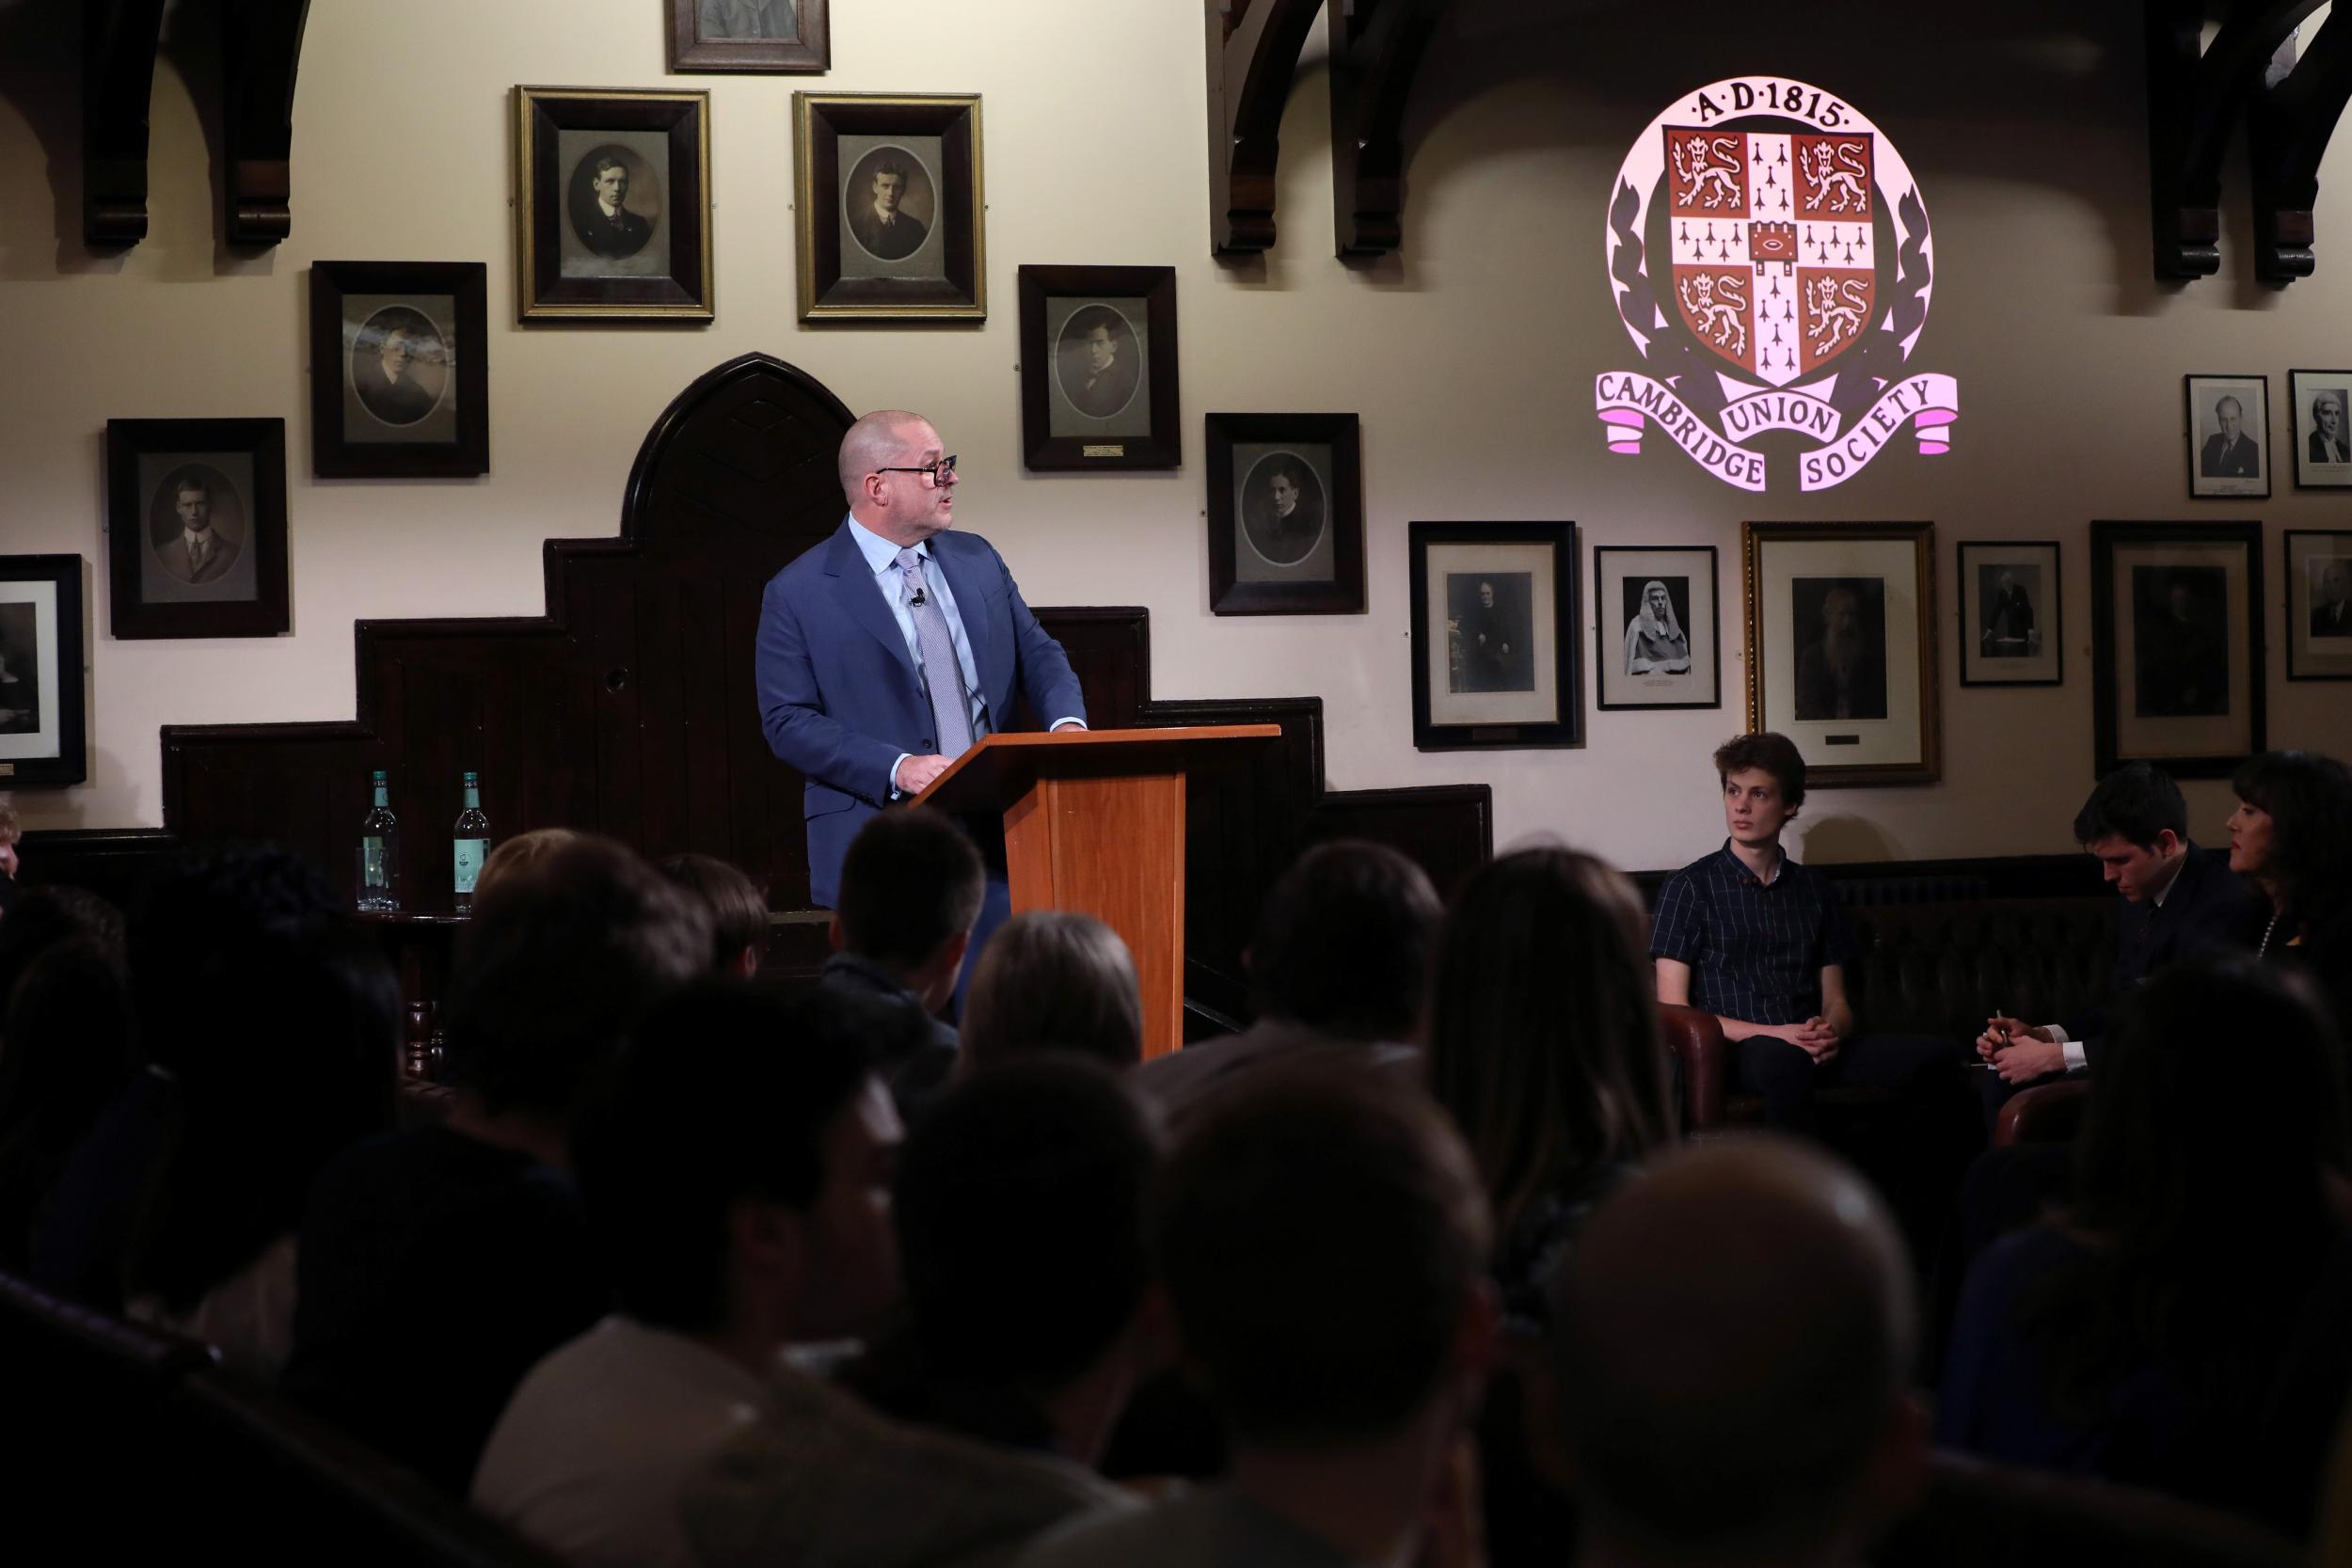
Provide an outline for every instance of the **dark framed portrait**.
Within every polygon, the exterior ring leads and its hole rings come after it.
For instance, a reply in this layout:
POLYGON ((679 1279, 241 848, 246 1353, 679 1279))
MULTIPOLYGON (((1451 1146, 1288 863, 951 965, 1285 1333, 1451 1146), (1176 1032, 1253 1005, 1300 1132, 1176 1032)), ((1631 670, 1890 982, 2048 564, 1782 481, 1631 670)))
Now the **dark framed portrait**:
POLYGON ((2293 680, 2352 680, 2352 531, 2290 531, 2283 536, 2286 582, 2287 679, 2293 680))
POLYGON ((2260 524, 2256 523, 2167 523, 2096 521, 2091 527, 2095 767, 2101 777, 2126 761, 2157 762, 2178 777, 2222 777, 2266 745, 2260 524))
POLYGON ((2191 374, 2184 377, 2191 495, 2196 497, 2266 498, 2271 494, 2271 467, 2266 375, 2191 374))
POLYGON ((87 779, 83 582, 83 557, 71 554, 0 556, 0 789, 70 786, 87 779))
POLYGON ((1361 613, 1365 608, 1363 522, 1359 425, 1353 413, 1291 414, 1211 413, 1205 419, 1208 463, 1207 519, 1211 609, 1216 614, 1361 613))
POLYGON ((519 314, 523 320, 569 319, 709 321, 715 313, 709 212, 708 94, 701 92, 516 87, 516 195, 519 314))
POLYGON ((2302 489, 2352 489, 2352 371, 2292 370, 2289 374, 2296 448, 2296 486, 2302 489))
POLYGON ((486 266, 482 263, 317 261, 310 270, 313 471, 326 478, 473 476, 488 472, 486 341, 486 266))
POLYGON ((1597 705, 1603 710, 1721 706, 1717 550, 1712 546, 1597 546, 1594 551, 1595 664, 1597 705))
POLYGON ((1171 267, 1104 267, 1024 265, 1018 270, 1024 459, 1031 469, 1171 468, 1181 465, 1175 270, 1171 267))
POLYGON ((1941 775, 1931 523, 1816 524, 1750 522, 1743 529, 1748 729, 1778 731, 1795 742, 1808 766, 1808 783, 1824 786, 1932 783, 1941 775))
POLYGON ((284 420, 117 420, 107 425, 107 497, 111 630, 122 639, 272 636, 289 629, 284 420))
POLYGON ((830 68, 829 0, 669 0, 671 18, 669 67, 673 72, 734 72, 821 73, 830 68))
POLYGON ((802 319, 984 319, 986 315, 980 99, 976 95, 832 94, 803 91, 793 94, 797 137, 796 215, 802 319))
POLYGON ((1573 522, 1414 522, 1408 529, 1415 746, 1422 751, 1562 748, 1584 744, 1581 673, 1579 667, 1580 589, 1577 541, 1573 522))
POLYGON ((1964 542, 1957 546, 1962 686, 2053 686, 2062 684, 2062 612, 2059 568, 2060 546, 2057 542, 1964 542))

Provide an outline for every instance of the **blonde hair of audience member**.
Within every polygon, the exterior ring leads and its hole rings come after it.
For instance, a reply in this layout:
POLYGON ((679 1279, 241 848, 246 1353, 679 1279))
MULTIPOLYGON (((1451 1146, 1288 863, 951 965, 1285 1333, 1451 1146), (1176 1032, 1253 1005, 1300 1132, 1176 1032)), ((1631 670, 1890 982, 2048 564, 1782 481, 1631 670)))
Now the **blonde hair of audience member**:
POLYGON ((1013 917, 993 936, 975 968, 960 1025, 959 1075, 967 1074, 1020 1053, 1043 1049, 1074 1051, 1124 1069, 1140 1061, 1143 1026, 1139 985, 1132 956, 1119 936, 1095 917, 1066 911, 1035 911, 1013 917))
POLYGON ((582 835, 575 830, 560 826, 530 830, 496 845, 478 873, 473 895, 478 902, 501 882, 543 864, 554 852, 579 840, 582 835))
POLYGON ((1591 855, 1555 847, 1518 850, 1483 865, 1462 887, 1440 936, 1431 994, 1428 1059, 1431 1087, 1470 1142, 1493 1205, 1499 1240, 1505 1248, 1547 1197, 1646 1156, 1668 1138, 1672 1124, 1647 955, 1647 921, 1639 895, 1623 874, 1591 855))
POLYGON ((712 920, 714 946, 711 973, 720 978, 752 979, 758 974, 769 930, 769 913, 762 889, 748 875, 725 861, 702 853, 689 852, 669 856, 656 863, 656 871, 701 903, 712 920))
POLYGON ((1583 1533, 1580 1561, 1591 1568, 1677 1568, 1682 1564, 1807 1565, 1855 1560, 1873 1535, 1914 1503, 1923 1482, 1927 1427, 1907 1383, 1916 1331, 1913 1282, 1900 1240, 1881 1200, 1853 1170, 1797 1141, 1769 1134, 1728 1137, 1672 1151, 1597 1207, 1564 1273, 1557 1308, 1558 1420, 1583 1533))

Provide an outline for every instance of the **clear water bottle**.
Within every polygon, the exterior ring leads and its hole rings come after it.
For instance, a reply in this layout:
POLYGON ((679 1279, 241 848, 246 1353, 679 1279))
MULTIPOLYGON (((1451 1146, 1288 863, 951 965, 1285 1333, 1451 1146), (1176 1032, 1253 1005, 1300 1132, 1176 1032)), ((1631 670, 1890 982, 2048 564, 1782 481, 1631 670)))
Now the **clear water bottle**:
POLYGON ((381 768, 373 771, 373 805, 362 821, 358 851, 358 890, 356 907, 361 911, 389 912, 401 909, 399 832, 396 818, 389 807, 387 772, 381 768))
POLYGON ((479 773, 469 770, 463 773, 463 808, 453 827, 453 863, 454 873, 453 908, 459 912, 469 911, 479 873, 490 851, 492 840, 489 821, 480 805, 479 773))

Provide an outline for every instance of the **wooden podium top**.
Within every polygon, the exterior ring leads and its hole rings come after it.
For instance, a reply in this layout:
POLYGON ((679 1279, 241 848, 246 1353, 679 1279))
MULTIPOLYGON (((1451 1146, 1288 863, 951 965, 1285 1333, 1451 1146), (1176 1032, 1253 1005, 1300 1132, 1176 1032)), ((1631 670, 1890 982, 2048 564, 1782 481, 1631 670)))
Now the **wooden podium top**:
POLYGON ((989 736, 961 755, 916 798, 916 802, 956 812, 1000 812, 1027 792, 1040 778, 1099 777, 1204 772, 1243 764, 1262 745, 1280 736, 1279 724, 1250 724, 1143 729, 1002 733, 989 736))

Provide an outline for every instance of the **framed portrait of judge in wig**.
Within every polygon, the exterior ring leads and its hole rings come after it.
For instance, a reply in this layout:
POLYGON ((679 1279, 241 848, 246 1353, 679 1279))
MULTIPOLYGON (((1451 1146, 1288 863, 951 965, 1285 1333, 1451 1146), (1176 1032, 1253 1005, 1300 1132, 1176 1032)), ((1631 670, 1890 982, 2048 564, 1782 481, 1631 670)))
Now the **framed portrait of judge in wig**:
POLYGON ((1597 546, 1594 550, 1595 663, 1600 709, 1709 708, 1721 706, 1717 550, 1712 546, 1625 547, 1597 546))
POLYGON ((321 477, 466 477, 487 473, 486 267, 482 263, 317 261, 310 270, 313 469, 321 477))
POLYGON ((1941 776, 1932 524, 1927 523, 1747 523, 1743 528, 1747 728, 1788 735, 1807 763, 1809 786, 1933 783, 1941 776))

